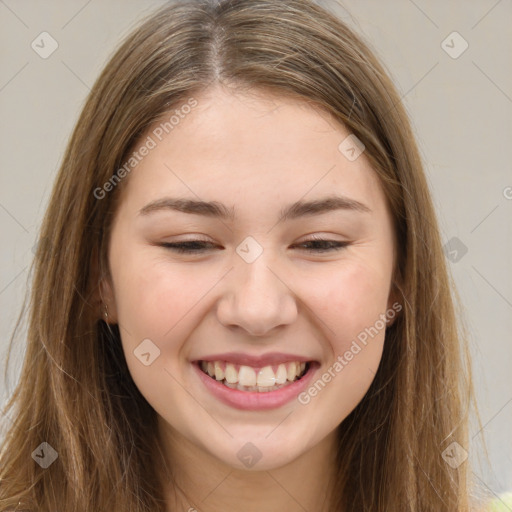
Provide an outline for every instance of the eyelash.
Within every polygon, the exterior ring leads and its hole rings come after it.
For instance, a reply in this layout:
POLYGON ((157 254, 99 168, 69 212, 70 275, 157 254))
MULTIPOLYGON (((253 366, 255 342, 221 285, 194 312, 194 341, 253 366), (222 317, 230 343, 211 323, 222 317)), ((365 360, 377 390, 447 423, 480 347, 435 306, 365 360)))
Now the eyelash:
MULTIPOLYGON (((178 253, 186 253, 190 254, 203 252, 204 246, 209 245, 213 246, 216 244, 199 240, 190 240, 190 241, 175 243, 163 243, 162 246, 178 253), (197 246, 199 245, 203 247, 198 250, 191 249, 190 246, 197 246)), ((322 249, 304 249, 309 252, 326 253, 324 252, 339 251, 350 244, 347 242, 343 242, 318 238, 313 238, 315 239, 308 240, 296 245, 304 245, 310 243, 317 243, 330 245, 330 247, 322 249)))

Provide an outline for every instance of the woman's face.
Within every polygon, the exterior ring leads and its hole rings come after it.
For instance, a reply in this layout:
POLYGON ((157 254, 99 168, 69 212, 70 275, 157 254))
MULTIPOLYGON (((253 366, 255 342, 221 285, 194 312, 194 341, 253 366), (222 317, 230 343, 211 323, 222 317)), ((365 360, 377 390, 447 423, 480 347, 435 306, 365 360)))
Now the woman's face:
POLYGON ((322 441, 343 421, 362 399, 376 374, 383 350, 386 314, 395 315, 390 293, 394 254, 392 219, 374 172, 347 130, 305 103, 263 95, 240 95, 215 87, 187 104, 165 129, 157 123, 140 141, 140 162, 129 174, 111 234, 109 258, 112 279, 106 286, 109 320, 119 324, 127 366, 138 388, 158 414, 160 425, 205 453, 233 467, 267 469, 287 464, 322 441), (217 374, 209 377, 201 369, 201 361, 210 361, 210 369, 217 374), (167 245, 185 243, 190 252, 179 252, 167 245), (292 385, 294 377, 304 368, 308 372, 292 385), (267 391, 277 381, 281 389, 267 391))

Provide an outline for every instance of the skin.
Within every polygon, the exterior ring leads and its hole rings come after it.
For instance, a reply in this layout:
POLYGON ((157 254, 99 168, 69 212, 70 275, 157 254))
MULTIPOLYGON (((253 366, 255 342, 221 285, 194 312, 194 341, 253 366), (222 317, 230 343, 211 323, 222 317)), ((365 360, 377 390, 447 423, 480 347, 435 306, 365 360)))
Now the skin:
POLYGON ((242 411, 224 404, 211 395, 193 371, 190 361, 213 353, 235 351, 258 355, 273 351, 303 355, 320 362, 319 378, 366 328, 372 326, 395 302, 391 290, 394 255, 394 238, 391 214, 377 178, 364 154, 350 162, 337 148, 350 133, 326 113, 307 103, 262 93, 242 94, 217 86, 197 97, 198 105, 137 165, 128 178, 114 222, 109 247, 111 278, 102 284, 111 323, 119 323, 125 356, 131 374, 138 388, 158 414, 159 440, 170 470, 184 492, 175 493, 171 484, 166 487, 170 510, 178 502, 178 510, 225 511, 279 511, 328 510, 327 496, 335 469, 336 429, 361 400, 371 384, 381 359, 385 333, 383 328, 306 406, 294 400, 276 410, 242 411), (168 210, 139 216, 139 210, 149 202, 168 196, 218 201, 236 209, 234 222, 168 210), (335 192, 364 203, 371 211, 340 210, 276 223, 280 209, 294 201, 320 199, 335 192), (157 244, 193 239, 205 240, 216 244, 195 255, 179 254, 157 244), (345 248, 320 253, 298 245, 316 237, 350 243, 345 248), (235 249, 249 235, 263 247, 263 253, 252 263, 245 262, 235 249), (132 352, 147 337, 160 349, 160 355, 147 367, 132 352), (263 455, 252 468, 245 467, 236 455, 249 440, 263 455))

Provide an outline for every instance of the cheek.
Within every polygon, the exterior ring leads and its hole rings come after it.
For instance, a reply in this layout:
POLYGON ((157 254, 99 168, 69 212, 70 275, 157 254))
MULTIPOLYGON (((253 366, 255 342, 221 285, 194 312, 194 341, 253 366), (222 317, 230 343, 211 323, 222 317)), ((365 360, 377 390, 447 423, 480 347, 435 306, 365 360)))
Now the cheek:
POLYGON ((206 292, 210 286, 207 283, 213 279, 194 277, 190 267, 185 269, 179 265, 171 265, 167 262, 134 257, 124 261, 122 267, 117 275, 116 290, 116 302, 120 324, 124 323, 127 332, 134 332, 150 338, 163 339, 171 330, 174 338, 174 329, 206 292))
POLYGON ((309 292, 311 305, 325 323, 331 332, 330 338, 334 338, 340 342, 345 343, 360 332, 374 324, 386 310, 390 284, 390 277, 384 266, 382 268, 369 265, 362 261, 349 263, 339 269, 330 272, 323 277, 323 285, 317 287, 316 291, 309 292))
POLYGON ((385 323, 380 316, 386 312, 389 284, 388 276, 385 271, 362 263, 348 265, 338 272, 332 272, 325 282, 325 288, 312 296, 315 302, 310 304, 320 318, 324 336, 328 343, 329 356, 318 375, 311 385, 299 398, 299 403, 311 408, 318 415, 324 414, 326 424, 334 426, 339 425, 360 402, 372 383, 381 360, 385 335, 385 323))
POLYGON ((153 406, 163 399, 162 407, 169 407, 179 395, 181 377, 179 365, 175 365, 183 348, 183 340, 187 339, 193 322, 197 322, 194 312, 200 304, 200 300, 213 284, 208 284, 215 276, 194 276, 191 267, 185 271, 182 266, 144 257, 142 251, 138 256, 134 254, 124 259, 117 272, 113 272, 116 295, 116 304, 123 348, 130 373, 139 390, 153 406), (150 353, 148 366, 144 363, 142 354, 150 353))

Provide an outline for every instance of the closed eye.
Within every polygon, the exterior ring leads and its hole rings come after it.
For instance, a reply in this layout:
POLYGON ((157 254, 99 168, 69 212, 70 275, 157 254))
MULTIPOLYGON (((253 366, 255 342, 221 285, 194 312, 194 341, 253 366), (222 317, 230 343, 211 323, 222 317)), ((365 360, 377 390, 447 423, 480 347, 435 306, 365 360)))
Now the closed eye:
POLYGON ((297 245, 301 246, 311 244, 317 244, 315 249, 315 247, 307 249, 307 251, 316 252, 325 252, 342 249, 349 245, 349 242, 343 242, 334 240, 322 239, 314 239, 312 240, 306 241, 297 245))
MULTIPOLYGON (((342 249, 349 245, 349 242, 344 242, 333 240, 314 238, 314 239, 305 241, 295 245, 300 247, 307 246, 309 247, 304 249, 308 252, 322 253, 325 252, 337 251, 342 249)), ((162 243, 161 246, 178 253, 198 254, 206 251, 208 247, 215 248, 216 244, 199 240, 191 240, 189 241, 170 243, 162 243)))

